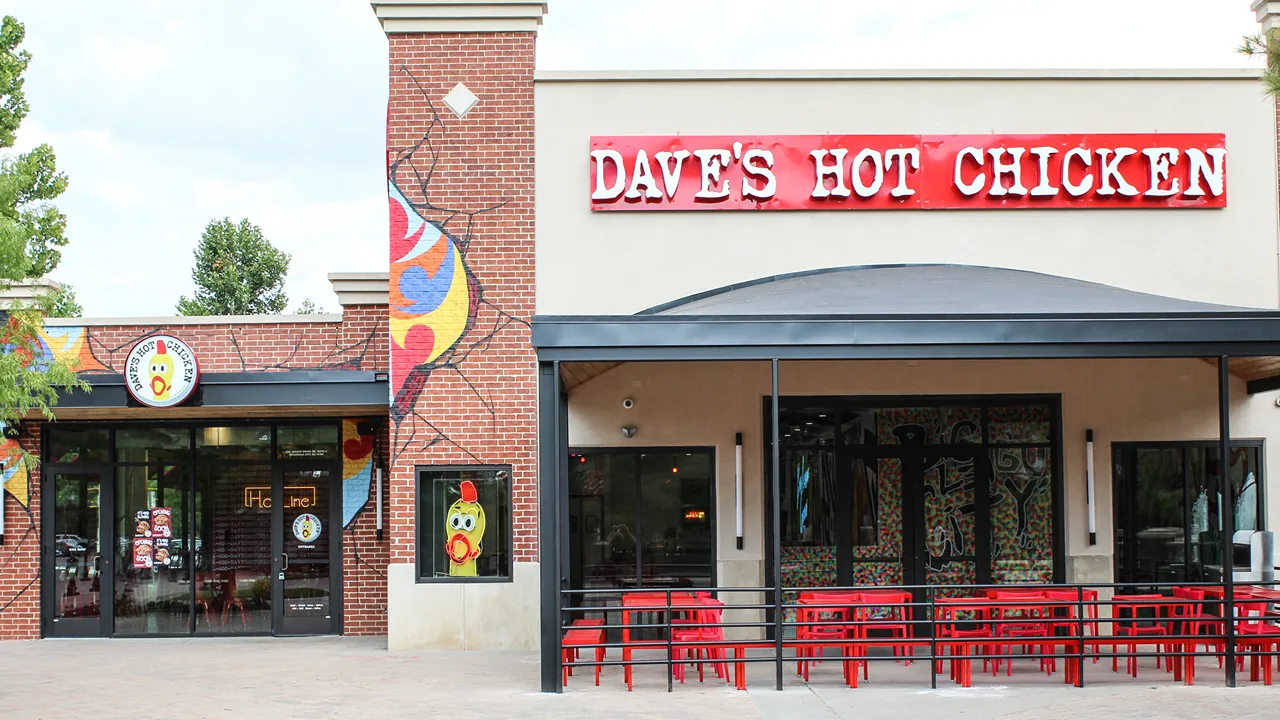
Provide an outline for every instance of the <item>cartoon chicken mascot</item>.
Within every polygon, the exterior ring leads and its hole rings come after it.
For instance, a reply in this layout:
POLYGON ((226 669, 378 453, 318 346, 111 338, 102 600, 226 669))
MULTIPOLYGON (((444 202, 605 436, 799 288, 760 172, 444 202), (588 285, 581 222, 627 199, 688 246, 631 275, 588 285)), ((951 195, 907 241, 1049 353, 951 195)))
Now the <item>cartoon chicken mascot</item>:
POLYGON ((485 513, 479 502, 476 489, 472 481, 464 480, 460 484, 461 497, 450 506, 447 512, 446 549, 450 561, 449 575, 457 577, 473 577, 477 575, 476 558, 481 554, 481 542, 485 529, 485 513))
POLYGON ((155 401, 168 401, 171 388, 174 369, 172 358, 167 354, 167 348, 164 340, 157 340, 156 354, 152 357, 150 367, 150 387, 155 401))

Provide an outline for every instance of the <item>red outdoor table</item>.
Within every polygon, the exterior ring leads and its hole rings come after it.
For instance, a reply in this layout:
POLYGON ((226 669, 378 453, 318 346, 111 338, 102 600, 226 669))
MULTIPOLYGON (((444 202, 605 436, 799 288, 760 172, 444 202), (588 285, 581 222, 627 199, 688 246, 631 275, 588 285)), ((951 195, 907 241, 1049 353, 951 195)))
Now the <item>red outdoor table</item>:
MULTIPOLYGON (((632 612, 643 613, 668 613, 668 593, 647 591, 623 594, 621 601, 623 656, 624 662, 630 660, 632 651, 637 647, 667 646, 667 640, 651 640, 635 641, 631 640, 630 620, 632 612)), ((691 612, 700 608, 700 600, 690 592, 670 592, 670 612, 691 612)), ((629 691, 632 687, 632 667, 627 663, 624 667, 624 675, 629 691)))

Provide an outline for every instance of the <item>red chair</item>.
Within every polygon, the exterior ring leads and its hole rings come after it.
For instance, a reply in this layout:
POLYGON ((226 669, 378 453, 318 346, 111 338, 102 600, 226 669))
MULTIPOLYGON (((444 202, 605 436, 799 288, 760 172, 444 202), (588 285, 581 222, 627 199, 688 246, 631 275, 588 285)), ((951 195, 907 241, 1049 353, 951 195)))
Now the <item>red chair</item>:
POLYGON ((673 670, 675 676, 682 684, 684 680, 686 651, 692 650, 695 657, 700 683, 704 681, 703 666, 703 652, 711 663, 717 676, 730 681, 727 661, 728 649, 726 645, 701 644, 718 642, 725 643, 722 617, 724 605, 722 601, 709 598, 700 598, 702 608, 694 612, 696 627, 676 629, 671 630, 673 670))
MULTIPOLYGON (((1020 591, 988 590, 988 597, 1004 604, 994 605, 991 609, 991 618, 993 622, 993 635, 998 638, 1008 638, 1011 642, 996 645, 997 652, 1002 646, 1008 648, 1011 654, 1017 638, 1042 638, 1049 634, 1047 624, 1042 620, 1049 614, 1044 605, 1034 603, 1046 599, 1045 591, 1020 591)), ((1012 657, 1007 664, 1007 677, 1012 675, 1012 657)), ((1001 660, 997 659, 994 664, 994 673, 998 674, 1001 660)), ((1028 654, 1031 646, 1024 643, 1022 647, 1023 654, 1028 654)), ((1041 670, 1047 669, 1047 664, 1042 657, 1041 662, 1041 670)), ((1042 654, 1045 648, 1040 644, 1042 654)))
MULTIPOLYGON (((890 637, 906 640, 912 637, 913 629, 912 595, 908 592, 883 590, 858 592, 861 614, 867 624, 859 626, 859 637, 866 638, 869 631, 887 631, 890 637), (877 618, 876 607, 888 611, 877 618)), ((903 658, 906 665, 911 665, 912 655, 910 645, 893 645, 894 656, 903 658)), ((864 674, 866 666, 864 662, 864 674)))
MULTIPOLYGON (((957 598, 936 598, 935 603, 937 618, 938 646, 943 654, 951 656, 950 676, 952 680, 966 687, 971 686, 971 677, 970 660, 960 658, 967 654, 972 643, 945 642, 949 640, 958 641, 989 639, 993 637, 990 626, 984 626, 972 629, 959 629, 958 624, 965 621, 958 616, 963 612, 976 612, 977 607, 975 599, 957 598)), ((987 658, 989 646, 982 644, 977 644, 978 653, 983 655, 983 673, 987 670, 989 662, 987 658)), ((937 672, 941 672, 943 660, 939 658, 936 668, 937 672)))
POLYGON ((857 593, 824 592, 818 593, 801 593, 800 604, 811 603, 816 607, 797 607, 797 627, 796 638, 800 643, 797 647, 797 674, 803 676, 808 682, 810 662, 817 663, 827 647, 845 648, 845 641, 857 637, 857 628, 849 625, 850 607, 859 604, 861 595, 857 593), (814 641, 830 641, 830 645, 814 641), (811 624, 825 621, 832 624, 811 624))
MULTIPOLYGON (((1149 620, 1150 624, 1144 625, 1140 613, 1141 609, 1155 607, 1150 601, 1164 600, 1165 596, 1157 594, 1150 595, 1117 595, 1112 597, 1114 636, 1129 636, 1133 639, 1127 645, 1130 655, 1127 659, 1127 671, 1133 678, 1137 678, 1138 658, 1131 654, 1138 652, 1138 638, 1143 636, 1158 637, 1168 636, 1167 628, 1156 618, 1149 620)), ((1167 652, 1167 643, 1155 642, 1157 653, 1167 652)), ((1113 654, 1113 672, 1118 672, 1118 656, 1113 654)), ((1162 666, 1159 653, 1157 659, 1157 667, 1162 666)))
MULTIPOLYGON (((1182 634, 1191 635, 1199 635, 1207 628, 1211 633, 1221 636, 1225 635, 1225 623, 1222 616, 1205 612, 1204 605, 1206 594, 1203 589, 1194 588, 1173 587, 1173 597, 1193 602, 1195 604, 1180 606, 1175 609, 1174 618, 1183 624, 1182 634)), ((1214 643, 1218 653, 1219 668, 1221 667, 1225 650, 1225 639, 1220 639, 1214 643)), ((1194 652, 1199 643, 1193 641, 1189 650, 1194 652)), ((1207 651, 1210 646, 1206 640, 1205 645, 1207 651)))

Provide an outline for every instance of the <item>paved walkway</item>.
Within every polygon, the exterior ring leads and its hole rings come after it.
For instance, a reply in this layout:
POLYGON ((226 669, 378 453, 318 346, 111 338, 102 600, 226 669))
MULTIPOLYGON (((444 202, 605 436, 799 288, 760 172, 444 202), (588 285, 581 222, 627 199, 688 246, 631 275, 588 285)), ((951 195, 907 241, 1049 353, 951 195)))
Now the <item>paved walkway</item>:
POLYGON ((1111 673, 1108 664, 1090 665, 1085 676, 1094 680, 1086 689, 1068 688, 1036 672, 1030 660, 1010 678, 977 677, 974 689, 960 689, 942 682, 938 691, 928 690, 928 665, 918 662, 907 669, 889 662, 872 665, 872 682, 855 691, 842 687, 835 662, 817 667, 807 687, 788 672, 788 689, 772 690, 773 666, 753 666, 750 692, 738 692, 719 682, 678 686, 669 694, 658 667, 638 668, 636 692, 626 694, 619 669, 609 668, 601 688, 576 675, 565 695, 538 694, 538 657, 530 653, 388 653, 382 639, 349 638, 261 639, 54 640, 0 643, 0 718, 28 720, 103 718, 202 720, 208 718, 386 720, 436 718, 448 720, 662 718, 698 717, 871 720, 879 718, 1014 718, 1092 720, 1115 717, 1143 719, 1277 718, 1280 714, 1280 687, 1221 688, 1215 663, 1205 662, 1196 688, 1177 685, 1153 665, 1142 668, 1138 682, 1111 673))

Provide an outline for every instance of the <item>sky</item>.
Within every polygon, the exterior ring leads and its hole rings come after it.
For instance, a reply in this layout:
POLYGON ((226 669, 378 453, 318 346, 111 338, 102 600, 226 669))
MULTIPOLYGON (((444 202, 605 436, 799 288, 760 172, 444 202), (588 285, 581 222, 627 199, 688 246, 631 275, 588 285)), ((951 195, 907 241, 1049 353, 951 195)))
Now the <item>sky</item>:
MULTIPOLYGON (((169 316, 181 294, 191 294, 192 253, 206 224, 214 218, 251 219, 277 247, 293 256, 286 286, 290 310, 307 298, 331 313, 340 311, 326 273, 387 269, 385 174, 387 42, 367 2, 355 0, 186 1, 7 0, 4 10, 24 22, 32 56, 25 89, 32 109, 19 134, 19 150, 49 142, 71 183, 57 204, 68 217, 69 245, 53 278, 73 285, 88 317, 169 316)), ((538 70, 665 69, 1098 68, 1207 68, 1260 66, 1234 52, 1242 35, 1258 29, 1247 0, 1068 0, 966 0, 936 3, 896 0, 553 0, 538 39, 538 70)))

